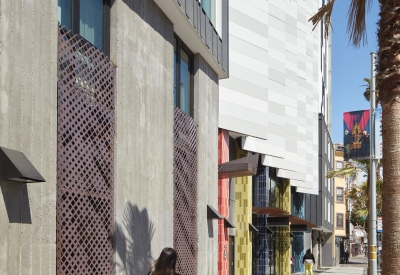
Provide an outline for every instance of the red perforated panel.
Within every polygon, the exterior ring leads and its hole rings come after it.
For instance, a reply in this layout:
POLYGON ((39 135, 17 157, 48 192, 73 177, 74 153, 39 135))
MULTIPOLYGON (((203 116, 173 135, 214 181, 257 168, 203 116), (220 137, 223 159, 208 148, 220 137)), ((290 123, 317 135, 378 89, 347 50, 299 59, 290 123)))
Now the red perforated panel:
POLYGON ((188 274, 197 274, 197 178, 197 126, 194 120, 180 109, 176 108, 174 114, 174 247, 177 251, 178 255, 177 268, 177 273, 188 274))
POLYGON ((80 36, 59 27, 58 62, 58 113, 57 208, 57 274, 97 274, 102 275, 113 274, 113 246, 112 242, 113 228, 113 190, 114 98, 114 81, 115 69, 109 59, 100 51, 80 36))

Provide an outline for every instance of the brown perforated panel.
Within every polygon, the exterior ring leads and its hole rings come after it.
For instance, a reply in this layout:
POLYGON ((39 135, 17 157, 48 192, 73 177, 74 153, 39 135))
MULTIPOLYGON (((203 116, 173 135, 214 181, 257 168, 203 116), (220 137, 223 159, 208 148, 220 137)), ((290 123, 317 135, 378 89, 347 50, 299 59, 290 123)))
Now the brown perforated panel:
POLYGON ((178 256, 177 265, 177 272, 184 274, 197 274, 197 181, 197 126, 194 120, 180 109, 176 108, 174 114, 174 171, 173 175, 174 179, 174 247, 177 251, 178 256))
POLYGON ((114 81, 115 69, 109 59, 100 51, 80 36, 59 27, 58 62, 58 119, 57 202, 57 274, 97 274, 102 275, 113 274, 113 246, 112 242, 113 228, 113 189, 114 99, 114 81))

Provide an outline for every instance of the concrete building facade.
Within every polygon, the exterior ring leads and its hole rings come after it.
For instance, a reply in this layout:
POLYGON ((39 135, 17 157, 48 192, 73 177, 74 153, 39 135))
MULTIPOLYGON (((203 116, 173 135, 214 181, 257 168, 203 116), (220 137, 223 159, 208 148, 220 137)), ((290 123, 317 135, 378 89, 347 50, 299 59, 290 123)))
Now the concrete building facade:
POLYGON ((47 182, 23 184, 4 179, 0 180, 2 200, 0 204, 2 248, 0 252, 0 274, 73 274, 81 271, 87 274, 146 274, 163 247, 176 247, 178 252, 178 271, 187 274, 216 274, 218 270, 218 221, 207 216, 208 205, 218 210, 218 104, 219 80, 228 77, 228 1, 166 0, 34 1, 8 2, 1 5, 1 42, 0 146, 24 153, 47 182), (185 224, 180 223, 180 211, 192 213, 185 224), (190 203, 184 204, 187 198, 183 190, 190 190, 190 203), (65 249, 72 243, 76 250, 65 249), (83 259, 78 265, 76 258, 83 259), (179 162, 184 157, 189 161, 179 162))

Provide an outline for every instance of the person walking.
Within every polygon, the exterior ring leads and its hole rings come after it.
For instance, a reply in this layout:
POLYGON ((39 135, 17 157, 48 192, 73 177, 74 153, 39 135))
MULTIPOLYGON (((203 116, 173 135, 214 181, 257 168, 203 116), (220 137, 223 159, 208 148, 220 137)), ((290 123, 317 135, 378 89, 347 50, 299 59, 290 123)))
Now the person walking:
POLYGON ((176 267, 177 255, 176 251, 172 248, 167 248, 163 249, 159 257, 154 263, 147 275, 181 275, 177 273, 176 272, 176 267))
POLYGON ((292 255, 290 256, 291 266, 291 273, 290 274, 294 273, 293 272, 294 263, 294 259, 292 255))
POLYGON ((344 253, 345 260, 345 264, 348 264, 349 262, 349 253, 347 249, 346 249, 344 253))
POLYGON ((303 263, 305 267, 305 274, 308 275, 313 275, 313 264, 315 264, 315 259, 313 254, 312 254, 310 249, 308 249, 303 257, 303 263))

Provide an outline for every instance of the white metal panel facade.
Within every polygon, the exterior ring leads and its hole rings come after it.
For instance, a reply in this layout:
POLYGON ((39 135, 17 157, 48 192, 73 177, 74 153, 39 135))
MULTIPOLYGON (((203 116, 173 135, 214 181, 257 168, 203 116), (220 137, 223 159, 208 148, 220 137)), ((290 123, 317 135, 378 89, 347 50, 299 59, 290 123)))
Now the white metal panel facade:
POLYGON ((293 179, 293 186, 297 186, 299 191, 312 194, 318 194, 318 113, 322 111, 321 103, 323 82, 325 67, 325 48, 326 44, 322 41, 320 25, 314 32, 312 25, 308 20, 318 9, 321 5, 319 0, 292 1, 288 0, 230 0, 229 32, 230 78, 220 81, 220 110, 219 127, 248 136, 242 139, 243 149, 264 154, 263 161, 265 165, 282 169, 281 173, 293 179))

